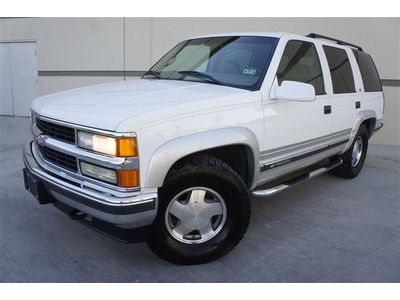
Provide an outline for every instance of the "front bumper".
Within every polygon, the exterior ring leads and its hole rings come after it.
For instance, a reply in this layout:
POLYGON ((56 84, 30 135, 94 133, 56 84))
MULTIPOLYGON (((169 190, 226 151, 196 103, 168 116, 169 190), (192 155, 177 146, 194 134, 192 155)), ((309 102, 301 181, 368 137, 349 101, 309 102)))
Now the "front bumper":
POLYGON ((27 169, 45 188, 46 192, 60 202, 85 213, 89 216, 120 227, 127 228, 135 228, 150 225, 153 221, 157 212, 157 193, 151 193, 141 194, 139 191, 137 195, 126 197, 120 197, 91 190, 75 184, 74 182, 68 182, 58 175, 50 173, 40 166, 38 162, 35 158, 32 151, 32 142, 25 145, 23 151, 23 157, 24 163, 27 169))

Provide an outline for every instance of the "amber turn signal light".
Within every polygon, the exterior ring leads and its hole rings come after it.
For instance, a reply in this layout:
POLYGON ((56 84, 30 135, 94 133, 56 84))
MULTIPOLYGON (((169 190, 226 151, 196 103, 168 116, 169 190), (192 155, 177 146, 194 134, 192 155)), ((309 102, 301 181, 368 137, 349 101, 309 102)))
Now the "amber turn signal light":
POLYGON ((138 154, 137 145, 137 141, 135 137, 121 137, 116 140, 117 144, 116 155, 120 157, 128 157, 137 156, 138 154))
POLYGON ((121 187, 129 188, 132 187, 138 187, 140 183, 139 170, 117 170, 118 184, 121 187))

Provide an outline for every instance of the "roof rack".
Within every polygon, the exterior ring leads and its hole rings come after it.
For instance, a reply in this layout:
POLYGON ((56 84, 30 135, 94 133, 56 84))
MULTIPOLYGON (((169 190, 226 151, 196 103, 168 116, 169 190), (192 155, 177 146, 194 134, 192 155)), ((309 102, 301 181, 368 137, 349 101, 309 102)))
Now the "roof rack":
POLYGON ((364 51, 363 50, 361 47, 350 43, 326 36, 314 33, 311 33, 307 35, 307 37, 314 38, 326 39, 327 40, 333 41, 340 45, 345 45, 356 48, 360 51, 364 51))

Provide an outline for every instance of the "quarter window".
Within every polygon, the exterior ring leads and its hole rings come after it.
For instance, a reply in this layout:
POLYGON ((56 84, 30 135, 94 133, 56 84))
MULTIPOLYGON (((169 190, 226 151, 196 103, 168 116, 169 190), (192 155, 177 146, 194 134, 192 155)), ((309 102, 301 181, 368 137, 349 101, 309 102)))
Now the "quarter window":
POLYGON ((347 93, 351 93, 355 92, 355 87, 353 75, 349 59, 345 50, 333 47, 327 46, 323 46, 324 52, 325 52, 329 67, 332 80, 333 90, 333 94, 347 93))
POLYGON ((315 46, 313 43, 301 41, 293 40, 288 42, 285 48, 277 73, 278 84, 281 85, 282 82, 286 80, 307 83, 313 85, 315 89, 316 95, 325 94, 324 84, 321 66, 315 46))
POLYGON ((361 51, 353 50, 354 55, 357 61, 361 74, 363 82, 365 92, 371 92, 382 91, 382 88, 378 72, 374 63, 370 55, 366 53, 361 51))

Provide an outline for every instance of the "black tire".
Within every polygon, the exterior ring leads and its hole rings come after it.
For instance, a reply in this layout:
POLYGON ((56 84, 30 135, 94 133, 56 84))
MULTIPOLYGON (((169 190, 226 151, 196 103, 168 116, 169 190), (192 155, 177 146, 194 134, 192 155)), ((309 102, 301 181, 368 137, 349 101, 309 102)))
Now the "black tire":
POLYGON ((237 245, 244 235, 247 229, 251 212, 249 192, 245 184, 239 175, 227 164, 221 160, 215 157, 207 155, 195 155, 184 159, 177 163, 170 171, 162 188, 159 189, 159 204, 157 216, 151 227, 148 243, 153 252, 163 259, 175 264, 199 264, 209 262, 217 259, 225 255, 237 245), (197 244, 189 244, 181 242, 174 238, 168 231, 165 219, 165 213, 169 204, 180 192, 192 187, 197 187, 200 186, 211 189, 217 192, 224 200, 226 207, 227 214, 225 223, 216 236, 207 241, 197 244))
POLYGON ((343 161, 341 165, 336 168, 332 170, 332 173, 337 176, 348 179, 351 179, 357 176, 360 172, 363 166, 367 152, 368 148, 368 131, 365 125, 361 125, 358 131, 350 148, 344 153, 340 156, 343 161), (357 139, 362 139, 362 151, 361 156, 357 164, 353 165, 352 160, 353 149, 354 149, 357 139))

